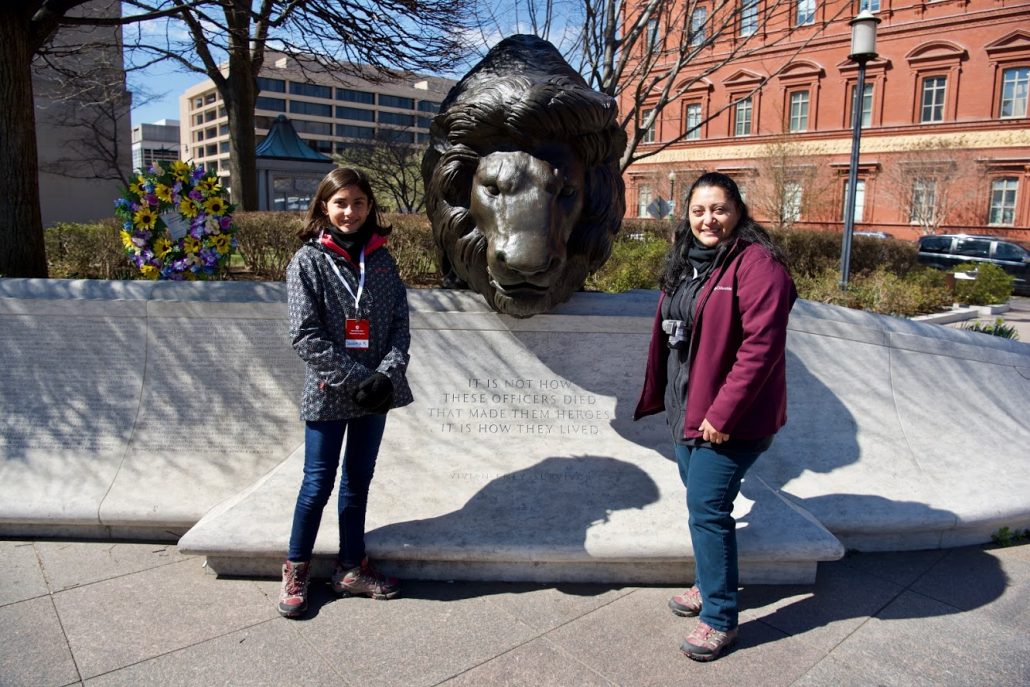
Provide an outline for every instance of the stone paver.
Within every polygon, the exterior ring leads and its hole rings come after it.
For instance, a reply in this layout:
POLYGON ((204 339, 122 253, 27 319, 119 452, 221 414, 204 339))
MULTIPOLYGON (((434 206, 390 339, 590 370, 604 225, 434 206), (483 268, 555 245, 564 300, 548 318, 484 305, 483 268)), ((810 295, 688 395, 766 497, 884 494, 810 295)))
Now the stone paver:
POLYGON ((816 583, 808 586, 748 586, 742 592, 741 637, 736 649, 712 664, 693 663, 677 649, 696 621, 673 616, 664 605, 677 588, 665 586, 556 585, 406 581, 403 596, 388 602, 336 597, 320 579, 313 584, 310 613, 300 622, 280 618, 274 610, 277 581, 215 578, 195 559, 183 559, 164 545, 42 541, 0 541, 0 552, 11 562, 0 588, 0 686, 236 685, 417 686, 509 685, 513 686, 768 685, 855 687, 871 685, 1020 686, 1030 683, 1030 622, 1025 601, 1030 590, 1030 542, 1007 548, 973 547, 952 550, 848 555, 844 560, 822 565, 816 583))

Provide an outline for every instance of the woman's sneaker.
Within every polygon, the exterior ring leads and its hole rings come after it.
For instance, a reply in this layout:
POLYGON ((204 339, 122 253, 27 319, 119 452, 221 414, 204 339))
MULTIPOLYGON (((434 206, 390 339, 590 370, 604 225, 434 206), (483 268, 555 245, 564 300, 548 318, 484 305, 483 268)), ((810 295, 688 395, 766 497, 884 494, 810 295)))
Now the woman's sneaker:
POLYGON ((737 638, 738 632, 736 628, 728 631, 720 631, 713 628, 702 621, 681 645, 681 651, 690 658, 697 661, 713 661, 733 645, 737 638))
POLYGON ((696 586, 690 588, 681 594, 676 595, 670 599, 668 605, 674 614, 683 617, 691 617, 696 616, 700 613, 702 606, 702 601, 701 594, 696 586))
POLYGON ((282 570, 282 584, 278 604, 278 610, 281 615, 288 618, 297 618, 307 610, 307 597, 309 581, 309 570, 310 564, 306 562, 297 562, 285 561, 282 570))
POLYGON ((384 575, 374 568, 366 556, 359 566, 346 570, 337 560, 332 576, 332 587, 335 592, 344 596, 365 596, 379 600, 393 599, 399 592, 399 583, 397 579, 384 575))

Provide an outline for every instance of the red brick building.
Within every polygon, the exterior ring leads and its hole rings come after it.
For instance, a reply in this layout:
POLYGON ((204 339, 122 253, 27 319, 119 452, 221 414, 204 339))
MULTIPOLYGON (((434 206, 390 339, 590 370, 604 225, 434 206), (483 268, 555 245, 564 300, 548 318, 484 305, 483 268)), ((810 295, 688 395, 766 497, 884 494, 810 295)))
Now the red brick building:
MULTIPOLYGON (((722 170, 737 179, 755 216, 771 225, 806 226, 839 230, 843 225, 845 191, 851 147, 851 108, 858 68, 850 58, 850 19, 865 8, 878 15, 877 58, 867 65, 856 209, 856 231, 883 231, 908 240, 922 233, 966 232, 999 234, 1030 240, 1030 121, 1027 104, 1030 87, 1030 0, 793 0, 790 7, 763 14, 763 0, 742 0, 733 27, 711 42, 682 72, 684 81, 702 73, 748 34, 762 46, 758 52, 725 64, 693 85, 685 95, 663 109, 640 151, 686 136, 654 156, 633 164, 626 172, 628 216, 664 215, 666 205, 654 201, 672 198, 681 209, 685 190, 701 171, 722 170), (788 25, 795 30, 784 41, 788 25)), ((705 9, 704 0, 692 1, 710 23, 726 7, 705 9)))

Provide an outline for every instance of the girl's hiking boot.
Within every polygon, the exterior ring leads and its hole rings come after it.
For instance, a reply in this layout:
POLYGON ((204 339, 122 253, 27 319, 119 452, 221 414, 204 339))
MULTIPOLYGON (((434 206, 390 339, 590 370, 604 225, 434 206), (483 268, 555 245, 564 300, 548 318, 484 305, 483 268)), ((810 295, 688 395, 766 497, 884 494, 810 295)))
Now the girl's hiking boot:
POLYGON ((668 605, 674 614, 683 617, 691 617, 696 616, 700 613, 702 606, 702 600, 700 590, 695 586, 690 588, 681 594, 676 595, 671 598, 668 605))
POLYGON ((293 562, 287 560, 283 566, 282 573, 283 579, 278 604, 278 612, 283 616, 289 618, 296 618, 302 615, 307 609, 307 597, 309 581, 309 562, 293 562))
POLYGON ((399 583, 397 579, 384 575, 374 568, 366 555, 359 566, 347 569, 337 560, 332 576, 332 587, 335 592, 344 596, 365 596, 379 600, 393 599, 399 592, 399 583))
POLYGON ((736 641, 738 632, 736 628, 728 631, 720 631, 713 628, 701 621, 695 629, 682 644, 680 648, 685 655, 694 660, 705 662, 714 660, 729 649, 736 641))

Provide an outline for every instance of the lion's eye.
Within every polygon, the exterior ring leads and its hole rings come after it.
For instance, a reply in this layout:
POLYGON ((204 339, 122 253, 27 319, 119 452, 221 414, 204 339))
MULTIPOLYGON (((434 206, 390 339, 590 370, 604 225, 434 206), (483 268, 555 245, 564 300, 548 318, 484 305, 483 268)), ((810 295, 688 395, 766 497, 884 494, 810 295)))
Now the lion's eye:
POLYGON ((497 185, 493 184, 486 184, 484 187, 487 193, 492 196, 496 196, 500 193, 497 185))
POLYGON ((566 185, 561 188, 560 195, 564 197, 569 197, 574 195, 577 191, 576 187, 570 185, 566 185))

